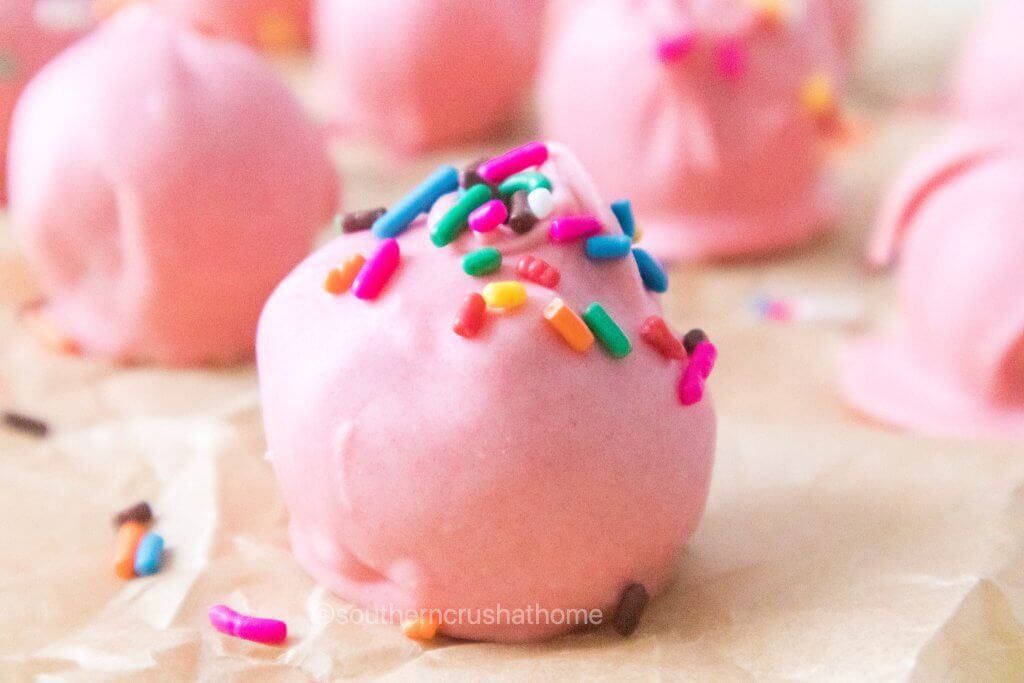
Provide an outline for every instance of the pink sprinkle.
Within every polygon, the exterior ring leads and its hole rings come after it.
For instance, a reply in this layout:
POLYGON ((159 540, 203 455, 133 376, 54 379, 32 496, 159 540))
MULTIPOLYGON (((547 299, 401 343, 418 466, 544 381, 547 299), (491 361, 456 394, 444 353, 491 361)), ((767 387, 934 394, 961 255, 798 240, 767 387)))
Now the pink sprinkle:
POLYGON ((544 163, 548 158, 548 150, 545 144, 538 142, 531 142, 485 162, 477 168, 478 175, 485 180, 492 183, 499 183, 514 174, 533 166, 537 166, 544 163))
POLYGON ((491 200, 481 206, 469 214, 468 220, 469 224, 473 231, 480 233, 490 232, 506 221, 508 216, 507 208, 501 200, 491 200))
POLYGON ((766 319, 783 323, 792 321, 793 316, 793 310, 791 306, 783 301, 774 301, 769 304, 765 313, 766 319))
POLYGON ((717 358, 717 348, 710 342, 704 341, 697 345, 690 357, 689 362, 678 384, 677 391, 680 402, 686 407, 700 402, 703 397, 705 384, 713 369, 717 358))
POLYGON ((278 644, 284 642, 287 637, 287 626, 285 622, 278 620, 253 617, 240 614, 225 605, 216 605, 210 609, 208 615, 211 623, 215 629, 225 634, 259 643, 270 644, 278 644))
POLYGON ((723 78, 729 81, 736 81, 743 77, 746 72, 748 57, 746 44, 740 38, 728 38, 719 43, 716 52, 718 68, 723 78))
POLYGON ((371 258, 366 262, 355 279, 352 290, 357 298, 365 300, 372 300, 376 298, 393 275, 398 266, 400 258, 400 249, 396 239, 391 238, 382 241, 381 245, 371 258))
POLYGON ((656 48, 656 55, 659 61, 663 64, 670 64, 681 59, 690 53, 696 46, 698 39, 698 34, 692 31, 672 38, 665 38, 658 41, 656 48))
POLYGON ((556 242, 567 242, 596 235, 602 232, 602 224, 594 215, 582 215, 580 216, 567 216, 556 219, 550 224, 549 235, 550 240, 556 242))

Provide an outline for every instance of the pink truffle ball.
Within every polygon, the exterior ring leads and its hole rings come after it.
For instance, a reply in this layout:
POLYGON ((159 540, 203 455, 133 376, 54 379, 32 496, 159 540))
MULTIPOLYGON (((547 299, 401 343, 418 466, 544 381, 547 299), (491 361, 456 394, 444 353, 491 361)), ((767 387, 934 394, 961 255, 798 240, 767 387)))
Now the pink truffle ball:
POLYGON ((541 33, 544 0, 318 0, 314 10, 315 45, 324 74, 324 88, 339 127, 354 134, 375 139, 403 154, 470 141, 496 134, 513 121, 533 82, 541 33))
POLYGON ((17 100, 22 90, 34 74, 48 61, 79 35, 81 29, 59 27, 41 22, 36 11, 37 0, 0 0, 0 205, 6 200, 6 156, 11 117, 17 100))
POLYGON ((578 153, 606 195, 632 197, 650 249, 667 259, 717 257, 776 249, 805 241, 825 227, 832 207, 822 179, 824 139, 835 103, 841 67, 835 40, 825 24, 806 13, 801 21, 768 22, 744 0, 712 0, 708 2, 637 3, 630 0, 594 0, 557 14, 552 38, 542 64, 539 93, 541 126, 546 136, 563 141, 578 153), (814 111, 804 104, 805 91, 814 80, 826 84, 825 111, 814 111))
POLYGON ((158 0, 158 4, 170 12, 188 21, 198 28, 213 35, 243 42, 255 47, 270 49, 296 47, 307 42, 310 34, 310 0, 158 0))
POLYGON ((27 88, 15 114, 10 149, 10 224, 47 291, 47 313, 85 353, 114 359, 179 364, 228 361, 252 355, 258 311, 278 281, 305 256, 336 202, 337 182, 319 132, 266 62, 241 45, 204 38, 147 6, 125 9, 47 66, 27 88))
POLYGON ((975 29, 954 71, 951 102, 954 112, 966 118, 988 120, 1006 119, 1024 125, 1024 46, 1021 41, 1021 31, 1024 26, 1024 3, 1019 0, 1003 0, 994 4, 975 29))
POLYGON ((1024 438, 1024 230, 1020 230, 1024 207, 1024 150, 997 137, 961 130, 914 162, 891 191, 869 256, 875 265, 885 265, 900 251, 899 289, 902 315, 895 331, 860 339, 848 351, 843 376, 844 391, 852 405, 869 416, 907 429, 944 436, 1024 438))
MULTIPOLYGON (((549 143, 551 158, 540 168, 553 182, 554 212, 527 234, 466 232, 448 248, 434 248, 427 234, 455 199, 447 195, 400 237, 401 263, 377 301, 324 292, 325 273, 357 252, 369 257, 380 244, 369 231, 339 237, 313 254, 280 285, 267 304, 260 323, 257 351, 268 451, 290 514, 291 543, 300 562, 323 584, 359 606, 389 610, 568 609, 613 611, 625 586, 640 582, 652 596, 664 590, 674 575, 680 548, 697 525, 705 505, 715 445, 715 414, 709 397, 684 407, 675 393, 683 362, 667 360, 637 337, 642 322, 661 311, 657 296, 645 289, 633 257, 597 263, 584 255, 583 242, 556 244, 547 239, 551 219, 584 213, 598 215, 608 234, 622 233, 575 160, 560 146, 549 143), (527 282, 525 305, 502 313, 490 311, 480 335, 466 340, 452 329, 464 297, 494 281, 516 280, 516 260, 528 254, 544 260, 561 271, 555 290, 527 282), (556 296, 579 311, 597 300, 632 340, 633 352, 618 361, 595 345, 583 354, 572 350, 545 321, 541 311, 556 296), (504 255, 500 271, 477 279, 462 272, 461 257, 482 244, 491 244, 504 255)), ((461 638, 506 641, 536 640, 573 629, 557 616, 528 623, 483 623, 485 612, 468 612, 440 624, 442 633, 461 638)))

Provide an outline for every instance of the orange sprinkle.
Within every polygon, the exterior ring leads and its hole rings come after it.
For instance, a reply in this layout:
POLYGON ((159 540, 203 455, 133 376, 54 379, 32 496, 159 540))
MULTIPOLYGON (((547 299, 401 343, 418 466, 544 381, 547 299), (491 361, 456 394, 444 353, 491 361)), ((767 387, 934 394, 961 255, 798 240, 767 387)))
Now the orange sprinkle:
POLYGON ((338 268, 334 268, 329 271, 324 283, 324 289, 331 294, 338 295, 348 291, 365 263, 365 258, 360 254, 355 254, 350 257, 338 268))
POLYGON ((137 522, 126 522, 119 527, 115 547, 114 566, 115 574, 122 579, 129 579, 135 577, 134 564, 136 552, 140 541, 147 531, 147 525, 137 522))
POLYGON ((810 78, 803 84, 800 97, 802 106, 809 115, 817 119, 821 119, 833 115, 837 109, 837 105, 834 87, 830 78, 824 75, 818 74, 810 78))
POLYGON ((595 338, 590 330, 581 318, 561 299, 556 297, 546 306, 543 313, 544 317, 572 349, 578 352, 585 352, 593 345, 595 338))
POLYGON ((438 623, 428 617, 424 618, 420 618, 404 620, 401 625, 402 631, 405 636, 411 639, 418 640, 433 640, 436 636, 439 627, 438 623))

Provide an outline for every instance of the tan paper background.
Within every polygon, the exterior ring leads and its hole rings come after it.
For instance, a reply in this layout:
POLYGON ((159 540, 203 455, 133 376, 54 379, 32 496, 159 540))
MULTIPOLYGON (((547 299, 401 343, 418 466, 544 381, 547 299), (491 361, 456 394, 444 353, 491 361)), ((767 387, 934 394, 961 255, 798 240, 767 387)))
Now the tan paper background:
MULTIPOLYGON (((0 678, 143 680, 184 679, 267 680, 380 676, 459 679, 575 676, 609 680, 694 678, 704 680, 1019 680, 1024 677, 1024 452, 1020 446, 939 441, 898 434, 867 424, 842 406, 834 387, 836 355, 851 326, 819 323, 770 325, 751 318, 748 300, 757 293, 853 298, 868 311, 859 327, 884 321, 891 310, 888 282, 860 271, 858 250, 883 181, 913 147, 935 130, 935 123, 901 115, 876 129, 866 144, 840 161, 838 174, 843 193, 843 232, 783 258, 678 269, 665 308, 679 329, 702 325, 718 343, 722 357, 711 384, 721 415, 719 456, 706 518, 682 557, 679 585, 650 608, 636 636, 623 641, 606 629, 529 647, 447 642, 424 646, 407 640, 392 626, 346 624, 325 618, 346 606, 314 584, 290 557, 284 514, 264 452, 254 368, 184 371, 118 367, 48 354, 35 346, 16 323, 16 308, 37 294, 0 217, 0 405, 45 417, 55 433, 42 442, 0 429, 0 678), (155 577, 123 582, 111 573, 112 512, 139 499, 152 501, 170 552, 165 568, 155 577), (222 636, 209 626, 205 610, 223 601, 241 611, 287 619, 291 635, 286 647, 266 647, 222 636)), ((435 160, 402 171, 363 147, 336 150, 348 179, 346 206, 356 209, 396 198, 435 160)))

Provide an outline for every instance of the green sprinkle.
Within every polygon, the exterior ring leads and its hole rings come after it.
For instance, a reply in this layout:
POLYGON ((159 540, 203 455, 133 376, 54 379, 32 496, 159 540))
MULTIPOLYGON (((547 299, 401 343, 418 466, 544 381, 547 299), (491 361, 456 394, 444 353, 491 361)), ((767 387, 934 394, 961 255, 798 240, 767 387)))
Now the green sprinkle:
POLYGON ((502 261, 501 251, 493 247, 485 247, 469 253, 465 255, 462 262, 463 270, 469 275, 478 277, 493 273, 500 268, 502 261))
POLYGON ((595 302, 588 307, 582 317, 584 321, 594 335, 609 354, 615 358, 623 358, 629 354, 632 349, 630 341, 623 331, 600 304, 595 302))
POLYGON ((486 184, 480 184, 468 189, 434 226, 430 234, 430 238, 433 244, 438 247, 443 247, 453 242, 466 227, 469 215, 473 211, 492 199, 492 191, 486 184))
POLYGON ((539 188, 552 189, 552 185, 549 179, 543 174, 533 171, 526 171, 511 176, 501 183, 499 187, 499 192, 504 195, 511 195, 520 190, 525 190, 528 192, 539 188))

